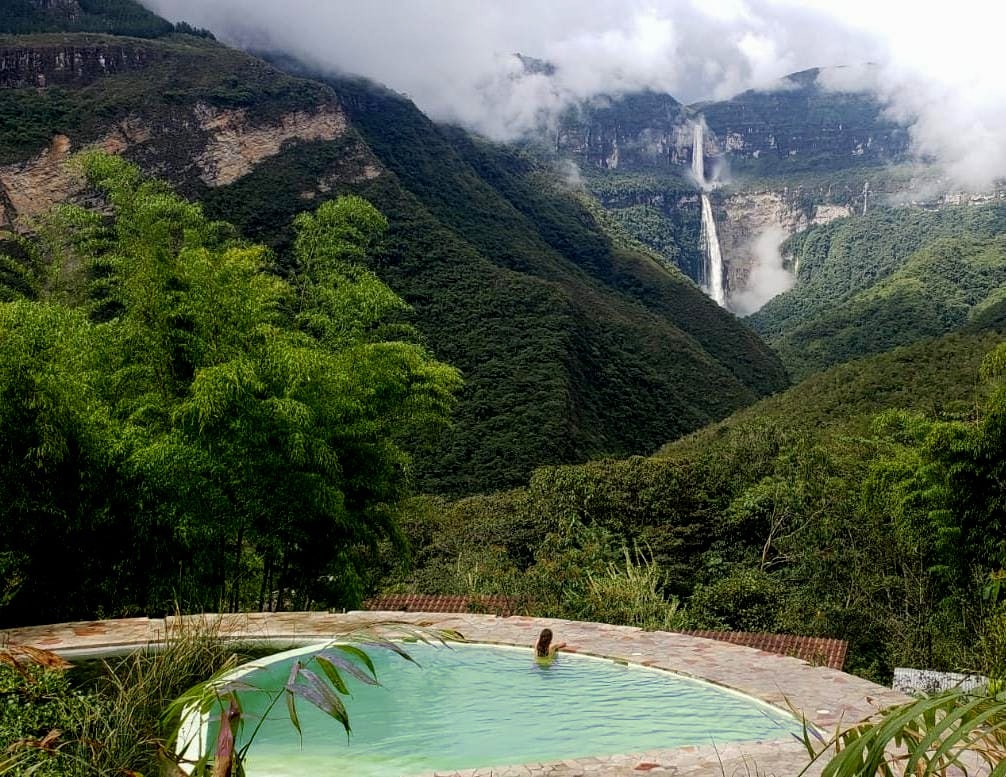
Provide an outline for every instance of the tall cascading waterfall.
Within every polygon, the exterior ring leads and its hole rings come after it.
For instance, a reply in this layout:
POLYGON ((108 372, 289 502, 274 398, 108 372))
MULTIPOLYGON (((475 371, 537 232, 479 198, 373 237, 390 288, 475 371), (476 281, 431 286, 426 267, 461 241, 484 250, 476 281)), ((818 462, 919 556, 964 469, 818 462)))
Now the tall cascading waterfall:
POLYGON ((723 277, 723 266, 722 255, 717 233, 710 200, 704 191, 701 195, 702 213, 702 221, 701 240, 705 247, 708 266, 708 285, 712 299, 721 306, 725 306, 725 299, 723 277))
POLYGON ((725 306, 725 298, 723 276, 723 263, 721 250, 710 200, 707 193, 710 187, 705 178, 704 155, 704 120, 699 120, 693 126, 692 172, 701 190, 701 229, 700 242, 705 251, 707 269, 705 275, 709 293, 713 300, 721 306, 725 306))
POLYGON ((692 167, 693 175, 702 190, 706 190, 706 185, 704 165, 704 121, 698 121, 693 126, 693 140, 692 167))

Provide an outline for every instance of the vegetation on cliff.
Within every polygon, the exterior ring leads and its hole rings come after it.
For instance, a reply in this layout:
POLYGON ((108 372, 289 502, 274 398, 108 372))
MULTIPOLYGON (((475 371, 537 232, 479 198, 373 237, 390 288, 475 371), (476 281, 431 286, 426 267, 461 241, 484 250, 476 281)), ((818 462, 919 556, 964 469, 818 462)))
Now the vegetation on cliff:
POLYGON ((960 329, 984 320, 990 326, 996 325, 988 310, 1001 300, 1006 286, 1006 252, 1001 236, 1006 230, 1006 210, 999 204, 948 207, 933 211, 917 209, 878 209, 864 217, 842 219, 798 233, 787 246, 799 271, 797 287, 774 299, 748 320, 780 354, 794 378, 800 378, 841 362, 960 329))
MULTIPOLYGON (((62 52, 94 52, 109 61, 122 59, 127 63, 93 73, 93 78, 54 84, 40 90, 35 82, 23 88, 0 89, 0 164, 20 163, 47 148, 55 134, 68 135, 78 148, 114 132, 118 122, 136 119, 148 135, 171 137, 176 144, 180 141, 174 126, 183 120, 192 123, 191 115, 180 115, 200 103, 220 109, 253 109, 257 122, 275 120, 294 110, 312 110, 334 99, 322 85, 286 75, 259 60, 211 41, 185 35, 156 40, 135 41, 106 35, 73 36, 57 35, 34 35, 0 40, 0 54, 9 53, 13 61, 33 52, 53 59, 62 52)), ((184 179, 199 151, 190 126, 182 146, 173 149, 174 157, 165 171, 175 182, 184 179)))

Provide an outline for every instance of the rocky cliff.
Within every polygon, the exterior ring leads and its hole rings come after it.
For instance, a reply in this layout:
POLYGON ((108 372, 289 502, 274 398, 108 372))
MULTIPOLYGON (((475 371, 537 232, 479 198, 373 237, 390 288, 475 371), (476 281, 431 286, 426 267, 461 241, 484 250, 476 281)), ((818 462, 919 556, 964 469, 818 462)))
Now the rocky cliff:
POLYGON ((17 89, 30 87, 67 86, 82 86, 104 76, 144 69, 150 60, 163 58, 165 51, 146 44, 95 40, 90 44, 85 40, 77 44, 53 41, 30 45, 0 46, 0 89, 17 89))
POLYGON ((787 76, 774 91, 747 91, 728 100, 690 106, 693 111, 702 115, 734 172, 750 172, 762 175, 784 175, 793 171, 830 170, 901 162, 907 157, 909 138, 906 128, 887 119, 881 102, 866 93, 836 91, 822 86, 819 80, 822 71, 815 69, 787 76))
MULTIPOLYGON (((335 105, 323 106, 314 112, 300 111, 282 115, 276 122, 262 122, 242 110, 221 110, 203 103, 197 103, 166 121, 162 117, 154 121, 137 115, 112 125, 101 138, 81 145, 62 133, 54 135, 49 146, 39 154, 23 162, 0 166, 0 227, 12 227, 45 211, 54 203, 75 199, 83 190, 82 181, 68 161, 72 153, 86 149, 98 149, 143 162, 148 168, 164 170, 169 177, 181 183, 195 184, 194 178, 209 187, 230 184, 253 171, 261 162, 279 153, 287 143, 336 140, 346 132, 346 117, 335 105), (171 165, 180 147, 192 155, 182 167, 171 165)), ((378 174, 372 159, 362 159, 368 175, 378 174)), ((325 180, 319 178, 315 188, 326 187, 325 180)))
MULTIPOLYGON (((766 255, 775 248, 779 248, 787 238, 812 225, 827 223, 835 219, 851 215, 851 206, 822 202, 805 203, 800 196, 801 192, 784 191, 764 190, 744 191, 718 198, 716 210, 720 242, 725 261, 725 283, 729 298, 748 289, 753 269, 772 258, 766 255)), ((782 256, 782 268, 792 270, 792 257, 782 256)))
POLYGON ((571 157, 593 173, 587 177, 590 188, 631 234, 677 265, 699 284, 707 287, 709 271, 700 243, 698 191, 690 170, 695 152, 693 126, 702 122, 702 163, 705 181, 713 187, 712 199, 724 262, 726 295, 744 295, 770 249, 801 229, 861 210, 866 202, 907 189, 909 180, 892 180, 888 166, 904 162, 908 154, 908 131, 887 119, 882 104, 868 94, 832 91, 818 69, 783 78, 777 89, 745 92, 729 100, 683 106, 669 97, 649 94, 629 95, 567 114, 556 137, 556 154, 571 157))
POLYGON ((641 92, 616 98, 597 97, 566 112, 560 121, 554 140, 554 147, 557 154, 575 159, 582 165, 611 170, 637 170, 689 164, 690 156, 690 135, 685 117, 685 107, 669 95, 652 92, 641 92))
POLYGON ((348 132, 346 116, 334 93, 320 85, 292 78, 256 60, 208 41, 177 36, 170 41, 134 40, 102 36, 34 35, 0 47, 0 125, 10 130, 0 135, 0 225, 9 227, 41 213, 53 203, 79 195, 82 183, 66 162, 72 153, 92 147, 120 154, 173 181, 189 194, 234 183, 265 161, 298 144, 340 141, 343 152, 301 188, 306 199, 330 190, 333 178, 371 178, 380 174, 380 165, 356 136, 348 132))

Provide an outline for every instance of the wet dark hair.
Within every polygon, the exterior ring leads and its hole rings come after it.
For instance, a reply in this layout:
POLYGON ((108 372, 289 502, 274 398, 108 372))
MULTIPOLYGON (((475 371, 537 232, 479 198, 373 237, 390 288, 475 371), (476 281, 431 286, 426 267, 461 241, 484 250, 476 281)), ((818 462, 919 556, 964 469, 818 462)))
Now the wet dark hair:
POLYGON ((553 637, 553 633, 549 628, 545 628, 541 632, 535 646, 536 655, 542 657, 547 657, 549 654, 549 648, 553 637))

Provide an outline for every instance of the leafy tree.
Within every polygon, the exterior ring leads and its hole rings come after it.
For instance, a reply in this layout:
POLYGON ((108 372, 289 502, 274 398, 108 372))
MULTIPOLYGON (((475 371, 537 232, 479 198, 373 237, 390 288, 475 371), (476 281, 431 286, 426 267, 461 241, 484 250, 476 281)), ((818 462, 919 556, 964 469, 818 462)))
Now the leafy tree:
POLYGON ((44 559, 42 551, 10 528, 34 524, 31 509, 47 511, 72 545, 77 532, 86 537, 99 517, 120 532, 110 547, 122 562, 89 571, 89 584, 109 591, 101 606, 112 612, 163 610, 176 598, 186 607, 233 609, 254 605, 354 604, 359 601, 365 549, 396 533, 395 506, 409 491, 411 459, 403 443, 414 430, 445 424, 460 381, 456 370, 434 361, 414 342, 384 340, 383 319, 406 307, 375 275, 351 266, 379 241, 384 219, 364 200, 336 201, 298 220, 295 253, 303 271, 288 282, 267 271, 272 259, 266 248, 243 242, 229 225, 208 220, 200 209, 120 159, 96 154, 81 160, 87 179, 106 199, 113 216, 107 220, 79 208, 63 208, 50 223, 55 240, 40 240, 27 255, 48 257, 47 261, 21 261, 24 279, 62 267, 78 268, 74 282, 55 287, 38 277, 22 285, 33 298, 6 303, 0 313, 0 378, 5 384, 3 415, 5 445, 5 488, 28 495, 34 482, 44 493, 44 509, 10 498, 4 559, 44 559), (63 482, 95 484, 93 505, 71 489, 54 496, 48 490, 63 482), (55 481, 56 466, 68 471, 55 481))

